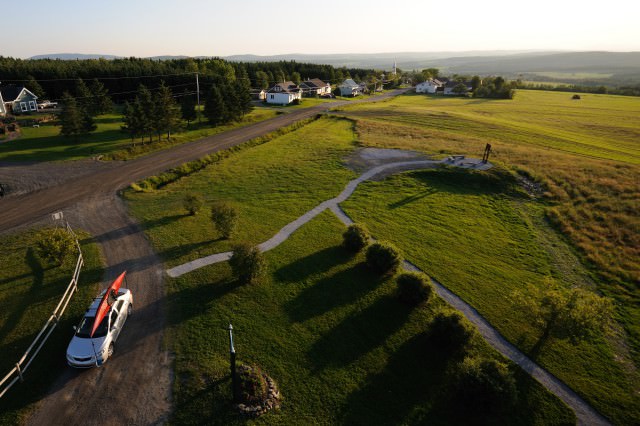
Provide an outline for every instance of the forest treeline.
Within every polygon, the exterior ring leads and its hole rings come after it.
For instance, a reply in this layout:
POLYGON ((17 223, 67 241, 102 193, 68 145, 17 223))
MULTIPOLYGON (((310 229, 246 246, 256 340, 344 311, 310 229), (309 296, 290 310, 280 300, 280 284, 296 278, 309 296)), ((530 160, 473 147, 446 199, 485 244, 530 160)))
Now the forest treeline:
POLYGON ((74 60, 41 59, 35 60, 24 60, 0 56, 0 81, 4 85, 13 84, 25 86, 42 98, 57 100, 61 99, 65 91, 72 93, 75 89, 75 81, 79 78, 88 81, 97 78, 109 92, 112 99, 118 103, 134 99, 140 83, 150 88, 160 87, 162 81, 175 93, 182 93, 185 89, 196 91, 196 74, 202 92, 215 84, 224 83, 231 84, 235 82, 238 76, 246 75, 252 88, 267 88, 280 81, 316 78, 336 84, 349 77, 358 80, 364 80, 374 78, 382 73, 371 69, 339 68, 328 65, 301 63, 293 61, 244 63, 227 61, 217 58, 191 58, 167 60, 159 60, 138 58, 74 60))

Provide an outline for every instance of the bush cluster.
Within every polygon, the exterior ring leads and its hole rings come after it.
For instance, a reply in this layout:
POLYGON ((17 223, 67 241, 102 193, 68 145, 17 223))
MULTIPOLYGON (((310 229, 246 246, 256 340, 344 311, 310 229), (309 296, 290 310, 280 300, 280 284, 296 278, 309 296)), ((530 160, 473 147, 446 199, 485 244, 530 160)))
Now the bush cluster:
POLYGON ((233 246, 233 254, 229 261, 229 264, 232 270, 233 276, 236 277, 241 284, 248 284, 258 282, 265 272, 266 268, 266 262, 262 253, 258 247, 245 243, 233 246))
POLYGON ((386 242, 375 242, 369 246, 366 252, 366 262, 368 266, 376 272, 382 275, 395 273, 400 266, 403 259, 400 250, 390 243, 386 242))
POLYGON ((398 298, 408 305, 415 306, 428 301, 433 291, 433 289, 428 276, 422 273, 409 272, 398 275, 397 282, 398 298))
POLYGON ((204 200, 202 196, 198 194, 190 193, 186 194, 183 200, 183 206, 188 213, 193 216, 197 214, 202 208, 204 204, 204 200))
POLYGON ((75 253, 76 249, 76 245, 74 237, 66 229, 60 228, 49 228, 41 231, 38 235, 36 246, 36 252, 40 258, 48 263, 60 266, 69 254, 75 253))
POLYGON ((237 225, 237 212, 232 206, 224 202, 219 201, 212 204, 211 209, 211 219, 219 233, 226 239, 230 238, 233 234, 237 225))
POLYGON ((347 250, 351 252, 356 253, 360 251, 369 244, 370 236, 368 229, 364 225, 356 224, 351 224, 343 234, 343 247, 347 250))
POLYGON ((473 326, 458 312, 445 313, 440 312, 434 318, 430 326, 429 332, 431 339, 439 348, 452 354, 464 353, 469 343, 475 332, 473 326))

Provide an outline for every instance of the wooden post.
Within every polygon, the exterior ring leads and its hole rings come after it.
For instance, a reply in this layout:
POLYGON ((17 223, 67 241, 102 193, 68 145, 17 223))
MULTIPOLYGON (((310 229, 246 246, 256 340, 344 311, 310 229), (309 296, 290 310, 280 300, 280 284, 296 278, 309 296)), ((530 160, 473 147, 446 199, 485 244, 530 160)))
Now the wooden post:
POLYGON ((228 329, 229 333, 229 337, 230 365, 230 370, 232 382, 232 387, 233 401, 237 403, 239 399, 238 394, 238 387, 236 369, 236 354, 233 339, 233 328, 230 322, 228 329))

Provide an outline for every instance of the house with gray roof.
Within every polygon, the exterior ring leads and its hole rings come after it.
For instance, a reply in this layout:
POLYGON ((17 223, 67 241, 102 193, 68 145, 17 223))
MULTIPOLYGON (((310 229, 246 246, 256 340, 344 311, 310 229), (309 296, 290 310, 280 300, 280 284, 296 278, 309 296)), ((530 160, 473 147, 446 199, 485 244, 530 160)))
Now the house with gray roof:
POLYGON ((312 79, 308 79, 300 83, 300 87, 302 90, 305 96, 327 95, 331 93, 331 85, 317 78, 312 79))
POLYGON ((360 95, 362 90, 359 84, 352 79, 346 79, 343 83, 339 85, 340 95, 343 96, 352 96, 354 97, 360 95))
POLYGON ((297 99, 301 99, 302 95, 302 89, 291 81, 276 84, 267 91, 266 95, 266 99, 267 103, 285 105, 287 105, 297 99))
POLYGON ((37 96, 23 86, 8 85, 8 86, 0 86, 0 115, 4 116, 10 113, 18 114, 37 111, 37 96))

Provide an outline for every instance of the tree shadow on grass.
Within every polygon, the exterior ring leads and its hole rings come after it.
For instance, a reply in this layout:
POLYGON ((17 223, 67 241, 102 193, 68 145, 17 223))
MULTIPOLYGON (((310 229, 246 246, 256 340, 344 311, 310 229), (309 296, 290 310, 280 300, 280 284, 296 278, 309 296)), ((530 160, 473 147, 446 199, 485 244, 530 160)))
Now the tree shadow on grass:
POLYGON ((406 197, 403 199, 390 204, 387 206, 391 209, 395 209, 417 201, 428 196, 438 192, 438 190, 434 188, 429 188, 419 192, 413 195, 406 197))
POLYGON ((348 398, 340 414, 343 424, 355 425, 376 424, 450 424, 445 407, 447 388, 450 380, 447 373, 450 363, 458 361, 454 358, 449 358, 447 353, 440 350, 431 342, 428 334, 424 332, 410 338, 391 355, 388 363, 382 371, 369 377, 360 389, 352 393, 348 398))
POLYGON ((343 264, 354 257, 340 246, 334 246, 320 250, 296 260, 286 265, 279 268, 275 273, 276 277, 283 282, 301 282, 314 275, 323 273, 338 265, 343 264))
POLYGON ((27 292, 18 300, 13 303, 12 312, 6 320, 0 329, 0 342, 4 340, 11 331, 18 325, 22 318, 25 310, 28 305, 32 303, 36 303, 41 300, 41 291, 44 281, 44 270, 39 260, 36 256, 32 248, 29 248, 26 253, 25 260, 31 271, 31 275, 33 279, 32 283, 27 292))
POLYGON ((354 302, 370 291, 378 287, 383 280, 380 276, 374 273, 363 263, 358 263, 352 267, 326 277, 302 290, 297 297, 286 304, 285 308, 292 321, 302 322, 323 314, 337 308, 354 302))
POLYGON ((104 233, 99 235, 82 239, 80 242, 82 244, 95 241, 102 243, 118 239, 129 235, 133 235, 156 227, 169 225, 182 218, 190 216, 187 214, 177 214, 159 218, 154 220, 145 221, 141 224, 133 223, 127 225, 104 233))
POLYGON ((409 309, 395 298, 387 295, 381 297, 364 309, 345 319, 314 343, 310 350, 309 357, 318 369, 323 369, 330 366, 344 367, 381 345, 405 323, 410 313, 409 309))

